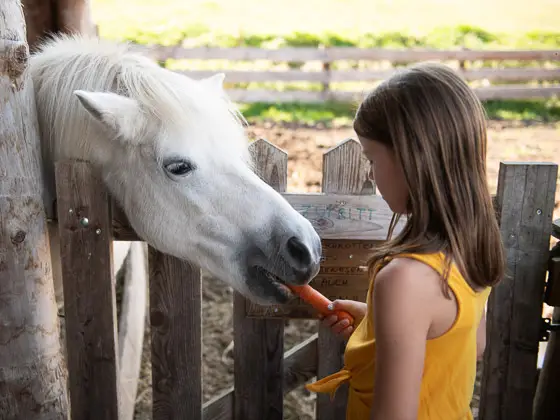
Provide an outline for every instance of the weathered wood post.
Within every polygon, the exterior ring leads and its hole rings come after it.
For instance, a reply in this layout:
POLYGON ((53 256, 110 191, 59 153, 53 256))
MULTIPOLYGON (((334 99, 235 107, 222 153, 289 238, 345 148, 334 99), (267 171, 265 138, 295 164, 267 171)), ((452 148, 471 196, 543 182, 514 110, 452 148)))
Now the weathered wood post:
MULTIPOLYGON (((322 189, 325 194, 375 195, 375 187, 372 181, 368 179, 369 164, 362 153, 360 144, 355 139, 347 139, 328 151, 323 156, 323 176, 322 189)), ((318 346, 318 377, 321 378, 337 371, 343 367, 343 358, 346 342, 333 335, 328 328, 319 325, 318 346)), ((345 383, 335 395, 334 401, 331 403, 329 396, 325 394, 318 394, 316 410, 317 418, 323 420, 335 420, 345 418, 348 393, 348 387, 345 383)), ((363 292, 367 291, 369 280, 367 271, 354 271, 356 263, 342 264, 338 260, 334 265, 339 273, 349 281, 359 282, 363 292)), ((367 293, 363 293, 359 300, 366 302, 367 293)), ((356 251, 362 248, 364 244, 354 245, 356 251)), ((326 261, 322 264, 326 269, 331 263, 326 261)), ((333 240, 324 243, 332 245, 333 240)))
MULTIPOLYGON (((280 319, 255 319, 247 317, 247 307, 252 305, 237 291, 234 295, 234 387, 235 401, 233 418, 237 420, 257 420, 265 418, 272 420, 283 420, 283 383, 282 379, 284 344, 284 321, 280 319)), ((285 152, 263 139, 259 139, 249 146, 253 157, 257 174, 277 191, 285 193, 287 186, 287 171, 288 157, 285 152)))
POLYGON ((0 209, 0 412, 2 419, 67 419, 66 374, 59 341, 59 332, 52 277, 47 225, 42 196, 43 186, 38 126, 32 82, 27 70, 29 54, 23 11, 19 0, 5 0, 0 3, 0 209))
POLYGON ((91 13, 88 0, 53 0, 49 1, 39 0, 22 0, 25 12, 26 23, 28 28, 27 33, 28 42, 32 50, 47 34, 60 32, 69 33, 95 34, 96 30, 91 17, 91 13))
POLYGON ((532 418, 533 402, 536 385, 538 348, 542 324, 542 302, 549 252, 558 165, 550 163, 505 163, 501 162, 496 202, 501 234, 507 257, 507 269, 505 279, 490 293, 487 316, 487 342, 484 359, 479 416, 479 420, 527 420, 532 418))

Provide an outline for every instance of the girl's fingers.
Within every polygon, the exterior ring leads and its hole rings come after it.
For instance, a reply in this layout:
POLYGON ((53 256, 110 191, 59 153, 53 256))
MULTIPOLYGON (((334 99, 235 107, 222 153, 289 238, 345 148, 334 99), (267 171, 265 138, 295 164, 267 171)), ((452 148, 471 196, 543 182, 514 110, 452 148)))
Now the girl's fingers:
POLYGON ((365 308, 365 304, 361 302, 350 300, 338 299, 333 301, 329 309, 332 310, 341 310, 347 312, 355 318, 360 317, 364 314, 362 314, 365 308))
POLYGON ((342 319, 340 321, 336 315, 330 315, 328 316, 323 316, 319 319, 321 319, 321 324, 331 329, 331 330, 335 335, 339 335, 347 339, 349 338, 352 333, 354 329, 352 325, 350 325, 348 319, 342 319))
POLYGON ((337 316, 335 315, 329 315, 328 317, 324 317, 322 321, 322 324, 328 327, 332 327, 338 320, 337 316))
POLYGON ((343 331, 341 335, 346 339, 349 339, 354 329, 353 330, 353 326, 349 326, 344 330, 343 331))
POLYGON ((343 319, 335 324, 331 327, 332 331, 336 334, 338 334, 342 333, 343 330, 350 326, 349 322, 347 319, 343 319))

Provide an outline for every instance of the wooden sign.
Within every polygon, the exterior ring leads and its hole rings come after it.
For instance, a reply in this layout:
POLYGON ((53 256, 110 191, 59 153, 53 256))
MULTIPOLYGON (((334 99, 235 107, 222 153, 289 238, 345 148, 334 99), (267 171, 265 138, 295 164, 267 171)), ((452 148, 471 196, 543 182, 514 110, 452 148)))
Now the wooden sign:
MULTIPOLYGON (((320 236, 325 239, 356 239, 372 241, 385 240, 393 213, 381 196, 369 195, 315 194, 296 194, 284 193, 284 197, 296 210, 310 221, 320 236)), ((395 231, 402 229, 405 220, 400 220, 395 231)))
MULTIPOLYGON (((347 299, 365 301, 369 284, 369 279, 367 271, 367 260, 373 249, 380 241, 348 240, 323 240, 323 261, 318 275, 311 281, 310 285, 330 299, 347 299)), ((317 313, 310 305, 296 297, 291 303, 284 305, 277 305, 263 306, 247 301, 246 313, 249 317, 282 318, 294 318, 307 319, 316 318, 317 313)))

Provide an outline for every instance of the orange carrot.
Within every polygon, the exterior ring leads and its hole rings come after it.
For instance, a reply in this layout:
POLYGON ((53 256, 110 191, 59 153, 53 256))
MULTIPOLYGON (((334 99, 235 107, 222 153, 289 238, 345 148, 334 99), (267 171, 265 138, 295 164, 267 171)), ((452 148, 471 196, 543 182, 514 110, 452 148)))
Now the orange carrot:
MULTIPOLYGON (((332 315, 333 311, 329 310, 328 307, 332 302, 326 297, 308 284, 303 286, 299 286, 289 285, 289 288, 303 300, 311 305, 324 316, 332 315)), ((354 318, 346 311, 340 310, 333 312, 338 316, 339 320, 346 319, 348 320, 351 326, 354 322, 354 318)))

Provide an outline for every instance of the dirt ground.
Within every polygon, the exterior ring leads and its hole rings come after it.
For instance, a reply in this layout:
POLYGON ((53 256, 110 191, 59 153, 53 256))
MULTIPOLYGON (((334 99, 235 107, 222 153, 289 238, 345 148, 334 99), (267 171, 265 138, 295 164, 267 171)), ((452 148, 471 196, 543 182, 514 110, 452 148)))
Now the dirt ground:
MULTIPOLYGON (((251 137, 264 138, 286 151, 289 155, 288 180, 288 190, 292 192, 303 192, 320 191, 322 155, 326 150, 354 134, 350 128, 329 129, 316 127, 275 126, 267 123, 251 127, 250 132, 251 137)), ((203 398, 207 401, 225 389, 233 385, 233 361, 231 347, 233 337, 232 306, 232 292, 228 287, 214 281, 209 281, 203 284, 203 364, 204 383, 203 398)), ((560 124, 532 124, 524 122, 510 122, 492 121, 489 125, 489 148, 488 153, 489 185, 493 193, 495 192, 500 161, 552 161, 560 164, 560 124)), ((315 398, 300 387, 285 398, 285 419, 294 420, 314 420, 315 398)), ((149 356, 150 354, 148 336, 144 348, 144 359, 142 367, 142 381, 140 385, 135 419, 141 420, 151 419, 151 385, 149 356)), ((285 350, 308 337, 316 331, 316 325, 311 321, 297 322, 291 321, 286 323, 285 335, 286 341, 285 350)), ((560 186, 556 193, 556 204, 554 218, 560 218, 560 186)), ((478 396, 475 391, 473 402, 473 412, 477 415, 478 396)))

